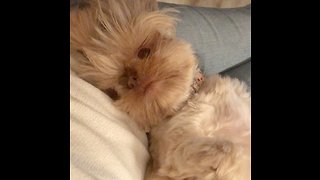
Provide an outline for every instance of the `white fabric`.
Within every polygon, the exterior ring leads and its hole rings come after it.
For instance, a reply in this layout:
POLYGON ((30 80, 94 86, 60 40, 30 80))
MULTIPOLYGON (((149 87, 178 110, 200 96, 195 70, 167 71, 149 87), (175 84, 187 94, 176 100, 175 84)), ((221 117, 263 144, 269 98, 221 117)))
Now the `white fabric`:
POLYGON ((149 156, 147 149, 147 138, 144 132, 140 131, 134 122, 125 114, 117 110, 111 103, 111 99, 99 90, 76 76, 73 72, 70 72, 70 131, 71 139, 70 166, 71 180, 101 179, 106 180, 138 180, 143 179, 146 166, 149 156))

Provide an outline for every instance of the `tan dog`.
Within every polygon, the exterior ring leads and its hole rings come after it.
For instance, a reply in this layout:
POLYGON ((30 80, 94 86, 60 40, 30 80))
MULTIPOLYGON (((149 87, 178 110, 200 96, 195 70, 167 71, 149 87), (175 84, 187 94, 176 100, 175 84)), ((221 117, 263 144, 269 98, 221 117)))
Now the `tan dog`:
POLYGON ((185 105, 194 90, 194 80, 198 78, 197 67, 197 61, 189 44, 175 37, 175 19, 169 15, 169 10, 157 10, 156 1, 139 0, 91 0, 80 8, 71 11, 70 34, 71 56, 76 60, 71 62, 71 67, 80 77, 102 90, 110 92, 115 91, 118 96, 114 103, 117 107, 131 116, 143 130, 148 132, 152 127, 150 152, 153 159, 149 165, 146 178, 151 179, 193 179, 232 180, 248 180, 250 173, 250 97, 245 91, 245 87, 236 80, 215 78, 210 78, 196 95, 185 105), (165 122, 171 117, 170 121, 165 122))
POLYGON ((200 90, 198 94, 191 99, 188 104, 169 121, 161 124, 151 131, 151 143, 150 152, 152 157, 146 175, 146 179, 167 179, 182 180, 186 179, 209 180, 250 180, 250 140, 251 132, 250 128, 251 114, 251 99, 249 94, 246 90, 246 86, 235 79, 225 78, 219 76, 215 76, 208 79, 200 90))
POLYGON ((168 10, 156 11, 157 5, 156 1, 141 0, 137 1, 111 0, 97 1, 93 0, 86 6, 75 10, 71 10, 70 29, 70 34, 71 54, 77 61, 71 63, 72 69, 82 78, 102 90, 114 90, 119 97, 114 104, 123 111, 128 113, 137 123, 141 128, 148 132, 152 126, 156 125, 161 121, 175 114, 183 105, 192 91, 192 86, 196 73, 197 61, 189 44, 175 37, 175 19, 167 14, 171 12, 168 10))

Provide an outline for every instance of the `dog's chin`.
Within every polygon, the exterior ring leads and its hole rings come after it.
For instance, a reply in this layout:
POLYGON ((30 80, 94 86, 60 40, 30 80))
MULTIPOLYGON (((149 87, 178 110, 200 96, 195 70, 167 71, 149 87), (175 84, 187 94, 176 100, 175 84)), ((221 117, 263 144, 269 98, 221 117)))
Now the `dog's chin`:
POLYGON ((124 112, 128 113, 131 118, 137 122, 138 126, 147 132, 154 126, 168 117, 174 114, 182 107, 184 103, 188 98, 190 94, 191 90, 191 83, 178 83, 176 79, 164 79, 162 80, 150 81, 142 86, 138 86, 130 89, 126 87, 120 94, 120 99, 114 102, 115 105, 124 112))

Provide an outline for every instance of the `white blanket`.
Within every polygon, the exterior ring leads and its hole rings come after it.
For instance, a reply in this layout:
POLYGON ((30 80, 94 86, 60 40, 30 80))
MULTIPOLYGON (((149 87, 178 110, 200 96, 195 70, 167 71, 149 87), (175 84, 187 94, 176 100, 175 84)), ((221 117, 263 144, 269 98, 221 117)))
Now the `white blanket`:
POLYGON ((149 158, 147 148, 147 138, 144 132, 140 131, 134 122, 125 114, 117 110, 111 103, 111 99, 99 90, 76 76, 73 72, 70 72, 70 120, 71 150, 70 154, 71 158, 70 163, 71 180, 101 179, 106 180, 143 180, 146 165, 149 158))

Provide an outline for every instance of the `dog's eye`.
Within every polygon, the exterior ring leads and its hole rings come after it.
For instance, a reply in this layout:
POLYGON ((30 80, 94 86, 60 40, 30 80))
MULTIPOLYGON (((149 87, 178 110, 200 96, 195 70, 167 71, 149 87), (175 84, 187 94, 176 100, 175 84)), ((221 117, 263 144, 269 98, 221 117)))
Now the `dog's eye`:
POLYGON ((148 48, 144 48, 140 49, 138 53, 138 57, 141 59, 143 59, 149 56, 150 52, 150 49, 148 48))

